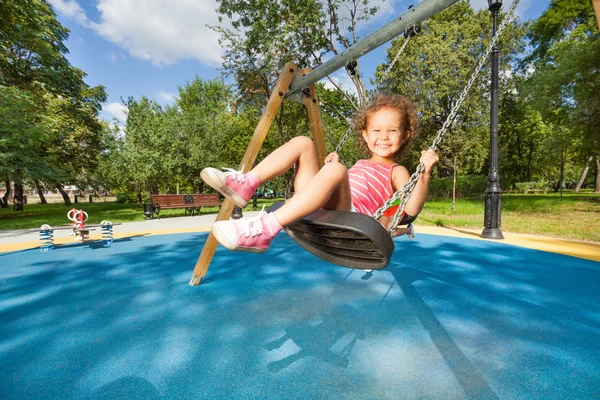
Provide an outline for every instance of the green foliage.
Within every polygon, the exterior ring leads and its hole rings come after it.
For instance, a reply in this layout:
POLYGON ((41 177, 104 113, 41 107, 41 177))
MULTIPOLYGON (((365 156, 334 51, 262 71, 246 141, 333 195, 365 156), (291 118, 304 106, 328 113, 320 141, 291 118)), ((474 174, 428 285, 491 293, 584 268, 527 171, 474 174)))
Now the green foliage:
MULTIPOLYGON (((317 83, 317 91, 322 110, 321 116, 325 133, 325 139, 328 150, 333 151, 339 144, 349 128, 349 123, 353 118, 355 110, 340 91, 326 88, 324 84, 317 83)), ((358 135, 353 131, 340 150, 339 154, 343 163, 348 167, 354 164, 356 160, 369 156, 365 154, 361 154, 357 142, 358 135)), ((352 99, 357 103, 357 99, 352 99)))
MULTIPOLYGON (((422 150, 430 146, 467 82, 489 42, 492 29, 489 13, 486 9, 475 13, 467 1, 461 1, 423 23, 422 32, 412 39, 388 76, 389 81, 388 90, 408 96, 413 101, 418 109, 421 125, 421 137, 414 142, 406 161, 414 170, 422 150)), ((489 85, 485 76, 485 67, 463 104, 455 123, 451 125, 439 147, 440 161, 438 168, 442 177, 451 175, 455 167, 462 173, 480 173, 488 154, 489 118, 489 85)), ((500 66, 504 78, 500 83, 500 93, 505 93, 512 61, 523 47, 523 28, 517 23, 511 23, 500 40, 501 55, 500 66)), ((394 41, 388 51, 388 63, 378 66, 377 79, 381 81, 384 72, 406 39, 401 37, 394 41)))
POLYGON ((55 13, 47 2, 34 0, 23 0, 21 1, 4 1, 0 3, 0 24, 1 28, 0 43, 0 83, 34 91, 40 94, 47 90, 55 94, 70 96, 74 95, 78 90, 77 76, 81 71, 77 70, 70 66, 65 56, 67 49, 63 42, 68 38, 68 30, 57 21, 55 13))
MULTIPOLYGON (((226 18, 231 22, 232 29, 221 26, 211 27, 220 34, 220 43, 226 49, 224 58, 223 71, 225 75, 234 77, 241 96, 241 100, 245 102, 264 104, 270 92, 269 83, 274 81, 287 62, 293 62, 299 68, 315 67, 322 64, 324 58, 339 54, 360 39, 358 28, 362 22, 367 21, 377 12, 378 8, 370 5, 368 0, 361 1, 349 0, 311 0, 298 2, 293 0, 269 1, 219 0, 218 10, 220 21, 226 18)), ((358 64, 356 68, 357 73, 349 76, 357 89, 359 103, 364 103, 366 99, 366 92, 358 64)), ((347 100, 352 101, 352 96, 344 92, 347 100)), ((343 91, 332 79, 331 83, 343 91)))
POLYGON ((533 71, 528 78, 523 92, 528 102, 537 110, 552 129, 545 143, 545 158, 554 163, 553 180, 560 186, 564 180, 564 171, 570 163, 577 163, 582 167, 589 157, 598 157, 600 145, 600 49, 600 34, 591 2, 575 0, 552 0, 549 7, 539 19, 530 25, 528 35, 534 48, 530 56, 525 59, 524 68, 533 71))
POLYGON ((116 202, 119 203, 123 204, 128 203, 137 203, 137 197, 136 193, 132 192, 124 192, 122 193, 118 193, 116 196, 116 202))
MULTIPOLYGON (((456 189, 456 194, 457 198, 482 196, 484 194, 488 184, 488 180, 487 176, 479 175, 466 175, 464 176, 457 176, 456 189)), ((447 177, 445 178, 436 178, 431 180, 428 197, 433 198, 440 198, 445 199, 452 198, 453 186, 453 177, 447 177)))
MULTIPOLYGON (((7 154, 0 159, 0 172, 2 180, 12 180, 20 187, 22 182, 29 180, 40 186, 60 187, 64 184, 75 183, 86 186, 85 175, 90 174, 96 167, 97 153, 103 150, 101 140, 103 125, 98 119, 98 113, 107 96, 102 86, 90 88, 84 81, 85 73, 70 65, 65 55, 68 51, 64 43, 67 39, 69 31, 58 22, 51 6, 46 1, 24 0, 0 2, 0 84, 2 88, 2 117, 4 130, 0 139, 4 144, 7 154), (14 138, 20 138, 21 143, 16 147, 14 138)), ((20 204, 21 191, 15 189, 15 194, 20 204)))
MULTIPOLYGON (((540 112, 536 110, 521 96, 514 94, 505 94, 500 106, 502 111, 501 126, 499 133, 500 155, 499 159, 503 186, 510 187, 516 182, 530 181, 536 179, 546 178, 544 172, 548 165, 547 155, 543 152, 545 140, 552 135, 552 126, 545 122, 540 112)), ((523 84, 523 77, 515 77, 515 84, 518 86, 523 84)))
POLYGON ((49 168, 49 158, 41 156, 43 147, 48 143, 49 137, 47 133, 48 119, 43 114, 34 97, 27 91, 14 87, 0 86, 0 176, 17 176, 22 177, 25 173, 35 177, 41 177, 49 168))
POLYGON ((230 167, 237 168, 250 139, 250 134, 254 129, 257 120, 253 108, 245 107, 232 113, 233 97, 230 88, 219 80, 206 81, 196 76, 194 80, 179 87, 179 95, 175 105, 164 107, 153 100, 143 97, 138 100, 130 98, 124 103, 128 109, 127 122, 123 134, 116 130, 104 132, 108 142, 113 141, 101 158, 99 175, 119 190, 147 196, 151 194, 175 193, 179 187, 180 192, 195 193, 212 190, 200 179, 200 171, 206 167, 230 167))
POLYGON ((515 190, 519 191, 526 192, 530 190, 549 190, 547 182, 539 181, 535 181, 533 182, 521 182, 515 183, 515 190))

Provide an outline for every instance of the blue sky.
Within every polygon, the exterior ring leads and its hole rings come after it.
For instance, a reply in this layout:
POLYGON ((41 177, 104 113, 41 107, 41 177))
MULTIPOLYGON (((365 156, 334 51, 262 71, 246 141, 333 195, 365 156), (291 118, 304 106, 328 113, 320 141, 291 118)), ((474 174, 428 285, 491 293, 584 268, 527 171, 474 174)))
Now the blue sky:
MULTIPOLYGON (((103 106, 101 117, 110 121, 116 118, 123 120, 125 110, 120 98, 148 96, 164 104, 172 103, 178 87, 198 75, 204 79, 212 79, 220 76, 222 50, 218 43, 218 36, 205 25, 218 25, 215 0, 49 0, 57 13, 59 21, 71 31, 67 44, 70 63, 88 73, 86 81, 90 86, 105 85, 109 98, 103 106)), ((364 33, 370 33, 407 9, 408 5, 418 3, 418 0, 371 0, 370 4, 380 5, 381 10, 373 20, 361 27, 364 33)), ((538 18, 549 5, 550 0, 521 0, 516 14, 523 20, 538 18)), ((361 58, 361 69, 366 82, 371 78, 377 65, 383 61, 388 43, 361 58)), ((474 9, 487 8, 487 0, 470 0, 474 9)), ((342 71, 337 76, 342 85, 347 81, 342 71)), ((505 0, 503 9, 507 10, 512 0, 505 0)))

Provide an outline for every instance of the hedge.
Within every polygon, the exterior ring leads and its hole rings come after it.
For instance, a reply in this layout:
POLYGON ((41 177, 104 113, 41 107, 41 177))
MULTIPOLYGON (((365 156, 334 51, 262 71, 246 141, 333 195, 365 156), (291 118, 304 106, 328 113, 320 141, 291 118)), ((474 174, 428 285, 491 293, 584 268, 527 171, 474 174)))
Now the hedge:
MULTIPOLYGON (((465 176, 457 176, 456 189, 456 194, 457 198, 481 196, 485 194, 485 191, 488 185, 488 177, 484 175, 467 175, 465 176)), ((448 177, 446 178, 432 178, 430 182, 429 195, 430 198, 441 198, 445 199, 452 198, 453 182, 453 177, 448 177)))

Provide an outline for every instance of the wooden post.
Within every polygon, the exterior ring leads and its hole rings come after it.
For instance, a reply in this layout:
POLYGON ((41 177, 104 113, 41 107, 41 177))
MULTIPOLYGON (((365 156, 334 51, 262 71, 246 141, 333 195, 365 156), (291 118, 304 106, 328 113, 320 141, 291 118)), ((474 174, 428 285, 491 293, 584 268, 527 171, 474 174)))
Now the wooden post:
MULTIPOLYGON (((324 138, 322 121, 320 115, 320 110, 316 90, 314 84, 312 84, 307 88, 309 89, 308 96, 305 92, 304 100, 308 113, 308 117, 313 138, 317 152, 319 167, 323 167, 325 157, 328 154, 324 138)), ((313 69, 307 68, 301 71, 301 75, 305 75, 313 69)))
MULTIPOLYGON (((239 169, 245 172, 251 170, 253 166, 259 151, 292 81, 292 79, 296 71, 296 66, 292 63, 287 63, 282 71, 276 84, 273 89, 264 111, 260 119, 245 153, 242 159, 239 169)), ((199 286, 206 273, 216 250, 218 242, 211 233, 210 233, 195 266, 192 277, 189 283, 190 286, 199 286)), ((233 210, 234 203, 228 199, 225 199, 216 218, 216 221, 229 219, 233 210)))

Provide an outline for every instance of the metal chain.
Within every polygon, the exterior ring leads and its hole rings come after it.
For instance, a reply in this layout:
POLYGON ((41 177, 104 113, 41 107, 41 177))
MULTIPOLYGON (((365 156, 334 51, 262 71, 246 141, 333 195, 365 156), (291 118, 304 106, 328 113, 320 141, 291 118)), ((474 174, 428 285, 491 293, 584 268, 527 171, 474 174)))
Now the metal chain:
MULTIPOLYGON (((448 128, 453 122, 459 109, 486 62, 503 31, 513 19, 515 10, 520 0, 514 0, 508 12, 506 17, 501 23, 486 50, 479 63, 448 116, 433 142, 430 149, 436 150, 438 145, 442 140, 448 128)), ((391 207, 396 201, 402 197, 402 199, 390 226, 390 234, 393 234, 403 215, 406 205, 417 182, 425 168, 424 164, 421 163, 412 175, 407 183, 380 207, 373 216, 374 219, 379 219, 383 215, 384 211, 391 207)))
MULTIPOLYGON (((321 117, 324 132, 325 132, 331 142, 331 143, 335 143, 335 139, 333 135, 326 125, 325 120, 321 117)), ((346 141, 349 135, 353 131, 351 122, 348 118, 344 117, 345 120, 350 126, 342 139, 341 144, 346 141)), ((338 144, 339 145, 335 148, 335 152, 339 155, 342 160, 343 164, 347 166, 349 165, 341 150, 342 145, 338 144)), ((320 103, 322 113, 328 112, 324 108, 323 103, 320 103)))
MULTIPOLYGON (((411 26, 412 30, 406 32, 406 39, 403 43, 400 49, 396 54, 394 58, 388 67, 385 71, 382 77, 378 86, 380 89, 388 83, 387 78, 393 67, 401 55, 404 51, 409 42, 411 41, 412 37, 416 35, 418 30, 416 26, 411 26)), ((348 129, 342 139, 336 147, 334 152, 339 152, 346 142, 353 131, 353 127, 351 121, 347 121, 349 125, 350 125, 348 129)))
POLYGON ((383 75, 378 86, 379 91, 384 87, 388 84, 387 78, 392 69, 402 53, 403 53, 406 47, 411 40, 414 35, 415 34, 409 34, 403 43, 400 49, 396 54, 394 58, 386 70, 385 70, 383 75))
POLYGON ((349 126, 347 130, 342 139, 336 147, 334 151, 337 153, 340 153, 342 148, 352 132, 354 131, 354 127, 353 127, 352 123, 347 121, 349 124, 349 126))
MULTIPOLYGON (((341 159, 343 164, 348 168, 349 168, 349 164, 341 150, 342 149, 336 149, 335 151, 339 156, 341 159)), ((329 131, 328 136, 329 138, 332 143, 333 143, 335 138, 333 136, 329 131)), ((349 128, 350 132, 352 129, 353 128, 349 128)))

